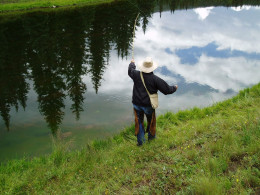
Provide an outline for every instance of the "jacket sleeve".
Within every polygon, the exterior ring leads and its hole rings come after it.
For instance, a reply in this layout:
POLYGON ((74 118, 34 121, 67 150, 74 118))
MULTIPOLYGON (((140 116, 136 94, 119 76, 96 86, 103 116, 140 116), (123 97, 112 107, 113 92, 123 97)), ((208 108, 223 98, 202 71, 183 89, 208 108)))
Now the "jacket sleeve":
POLYGON ((135 63, 131 62, 129 65, 128 70, 128 75, 133 79, 134 79, 133 76, 134 78, 134 73, 136 70, 135 71, 136 68, 135 63))
POLYGON ((171 86, 167 84, 164 80, 158 77, 156 77, 156 81, 157 89, 165 95, 171 94, 175 92, 176 91, 176 87, 175 86, 171 86))

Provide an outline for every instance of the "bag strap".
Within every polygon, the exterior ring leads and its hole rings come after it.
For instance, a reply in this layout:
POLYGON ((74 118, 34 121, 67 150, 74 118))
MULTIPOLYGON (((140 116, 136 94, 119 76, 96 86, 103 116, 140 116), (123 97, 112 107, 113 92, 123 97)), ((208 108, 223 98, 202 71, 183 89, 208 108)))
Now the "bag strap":
POLYGON ((140 70, 140 73, 141 79, 148 94, 150 97, 150 94, 147 88, 146 87, 143 76, 142 72, 140 70))

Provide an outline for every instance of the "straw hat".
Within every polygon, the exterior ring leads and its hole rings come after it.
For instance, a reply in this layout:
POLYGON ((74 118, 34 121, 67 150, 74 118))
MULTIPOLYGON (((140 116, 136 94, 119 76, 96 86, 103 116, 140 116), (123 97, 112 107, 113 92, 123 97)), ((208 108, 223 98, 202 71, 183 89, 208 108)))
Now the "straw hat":
POLYGON ((151 57, 146 57, 146 59, 142 61, 141 61, 137 64, 140 71, 141 71, 145 73, 149 73, 154 71, 158 66, 158 64, 157 63, 153 61, 151 57))

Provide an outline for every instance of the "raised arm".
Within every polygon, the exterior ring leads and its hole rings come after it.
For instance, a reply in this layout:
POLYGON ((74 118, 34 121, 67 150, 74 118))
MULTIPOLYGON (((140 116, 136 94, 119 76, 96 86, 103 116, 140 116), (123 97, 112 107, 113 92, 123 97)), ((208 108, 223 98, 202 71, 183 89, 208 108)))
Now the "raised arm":
POLYGON ((164 80, 156 76, 156 83, 158 90, 164 94, 165 95, 174 93, 177 89, 178 87, 177 85, 173 86, 168 85, 164 80))
POLYGON ((128 74, 133 80, 134 72, 136 69, 135 63, 133 59, 129 65, 128 70, 128 74))

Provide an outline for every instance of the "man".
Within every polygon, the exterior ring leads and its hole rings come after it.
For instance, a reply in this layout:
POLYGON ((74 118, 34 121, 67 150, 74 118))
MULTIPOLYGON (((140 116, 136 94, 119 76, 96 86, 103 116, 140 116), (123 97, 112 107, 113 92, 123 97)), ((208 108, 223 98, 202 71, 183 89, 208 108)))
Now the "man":
POLYGON ((173 86, 168 85, 164 80, 153 74, 153 71, 158 67, 157 63, 153 61, 151 57, 147 57, 147 58, 139 63, 138 64, 139 71, 137 71, 134 60, 133 59, 129 65, 128 74, 134 82, 132 100, 133 105, 134 109, 135 119, 135 134, 137 137, 137 146, 141 146, 145 141, 145 134, 143 120, 144 122, 144 114, 146 115, 147 121, 147 125, 146 132, 148 132, 148 141, 154 139, 156 135, 156 122, 155 109, 152 107, 149 96, 145 88, 140 75, 140 70, 143 75, 145 85, 150 94, 154 94, 158 92, 158 90, 165 95, 174 93, 178 87, 177 85, 173 86))

